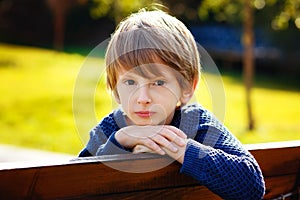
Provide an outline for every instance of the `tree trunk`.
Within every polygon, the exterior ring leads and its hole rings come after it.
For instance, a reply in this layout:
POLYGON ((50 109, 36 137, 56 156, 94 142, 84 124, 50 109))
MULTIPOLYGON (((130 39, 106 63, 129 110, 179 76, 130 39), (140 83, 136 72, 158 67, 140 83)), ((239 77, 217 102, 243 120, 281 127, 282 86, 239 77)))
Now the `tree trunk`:
POLYGON ((244 52, 243 57, 243 74, 245 87, 246 99, 247 112, 248 122, 248 129, 253 131, 254 127, 254 121, 252 109, 251 93, 252 83, 253 85, 254 65, 254 29, 253 25, 254 23, 253 14, 253 10, 251 0, 245 0, 244 3, 244 19, 243 26, 244 24, 243 37, 244 52))
POLYGON ((66 15, 70 8, 76 4, 76 0, 47 0, 47 3, 52 12, 54 19, 54 37, 53 41, 54 49, 59 50, 63 50, 64 44, 65 27, 66 15))
POLYGON ((55 50, 62 51, 64 47, 64 43, 65 27, 65 13, 61 12, 61 9, 54 14, 54 38, 53 42, 54 48, 55 50))

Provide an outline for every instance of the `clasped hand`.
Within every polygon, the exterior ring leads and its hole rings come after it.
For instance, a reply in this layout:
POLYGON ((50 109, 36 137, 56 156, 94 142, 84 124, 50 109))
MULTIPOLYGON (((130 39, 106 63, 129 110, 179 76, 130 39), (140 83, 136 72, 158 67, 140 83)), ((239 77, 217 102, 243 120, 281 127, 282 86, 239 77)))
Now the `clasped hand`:
POLYGON ((182 163, 187 142, 187 138, 186 134, 179 129, 173 126, 168 125, 164 125, 150 126, 152 125, 144 126, 137 126, 128 126, 123 128, 116 132, 115 139, 123 146, 127 148, 133 148, 138 147, 140 148, 139 152, 151 152, 156 153, 162 155, 168 154, 168 155, 182 163))

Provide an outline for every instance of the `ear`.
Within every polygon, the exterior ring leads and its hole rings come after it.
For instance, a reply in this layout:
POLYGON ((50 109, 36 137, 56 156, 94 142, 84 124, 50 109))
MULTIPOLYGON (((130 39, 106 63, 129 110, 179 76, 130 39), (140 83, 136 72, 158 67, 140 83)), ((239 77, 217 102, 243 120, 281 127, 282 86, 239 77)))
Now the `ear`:
POLYGON ((191 85, 193 86, 182 91, 181 97, 180 100, 181 104, 185 105, 186 104, 189 102, 193 95, 198 82, 198 80, 194 80, 193 84, 191 85))
POLYGON ((182 93, 180 99, 181 104, 185 105, 186 104, 187 104, 192 97, 194 93, 194 89, 189 89, 191 90, 186 90, 182 91, 182 93))

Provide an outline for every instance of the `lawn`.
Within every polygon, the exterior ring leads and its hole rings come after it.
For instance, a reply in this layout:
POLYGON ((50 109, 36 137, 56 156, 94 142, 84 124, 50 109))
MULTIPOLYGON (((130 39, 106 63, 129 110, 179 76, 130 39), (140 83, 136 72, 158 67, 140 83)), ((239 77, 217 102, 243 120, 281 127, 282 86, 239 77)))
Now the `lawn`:
MULTIPOLYGON (((105 115, 116 106, 106 90, 103 78, 103 60, 94 58, 86 59, 83 55, 71 54, 36 48, 0 44, 0 133, 0 143, 17 145, 59 152, 63 152, 76 155, 88 140, 88 131, 105 115), (95 73, 85 73, 83 69, 92 62, 96 65, 95 71, 99 70, 99 74, 95 73), (101 74, 101 81, 97 79, 101 74)), ((224 73, 222 77, 225 95, 225 125, 244 143, 255 143, 275 141, 300 140, 300 96, 299 87, 290 87, 287 83, 280 80, 261 77, 253 91, 253 98, 256 127, 255 131, 247 131, 246 115, 243 85, 239 74, 224 73)), ((210 109, 215 110, 212 91, 208 90, 207 81, 208 74, 204 76, 196 93, 197 100, 210 109)))

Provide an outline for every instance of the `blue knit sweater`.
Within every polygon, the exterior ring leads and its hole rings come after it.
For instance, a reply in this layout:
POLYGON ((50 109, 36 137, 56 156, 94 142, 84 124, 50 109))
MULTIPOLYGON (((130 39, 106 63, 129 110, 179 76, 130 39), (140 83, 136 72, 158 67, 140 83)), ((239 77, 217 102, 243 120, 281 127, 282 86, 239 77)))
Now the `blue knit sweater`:
MULTIPOLYGON (((194 104, 186 106, 175 112, 171 125, 181 129, 188 137, 193 139, 188 141, 182 166, 180 172, 191 176, 207 187, 216 194, 225 199, 232 199, 251 200, 262 199, 265 191, 264 180, 260 169, 255 159, 248 151, 244 149, 241 143, 208 111, 199 105, 194 104)), ((114 134, 121 128, 127 126, 125 120, 124 113, 120 110, 116 110, 101 121, 90 133, 90 139, 85 149, 80 153, 80 157, 96 155, 120 154, 130 152, 130 149, 126 149, 119 144, 115 139, 114 134)))

